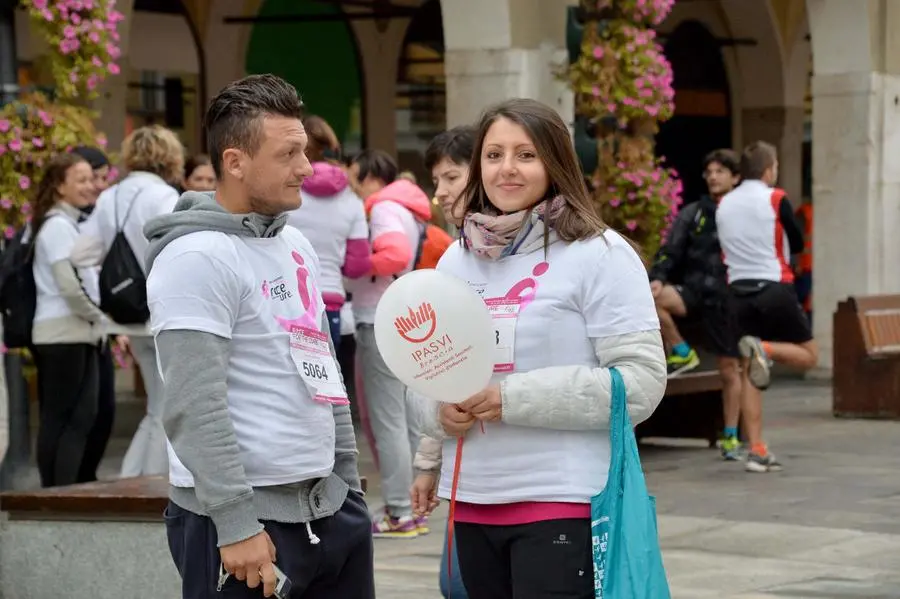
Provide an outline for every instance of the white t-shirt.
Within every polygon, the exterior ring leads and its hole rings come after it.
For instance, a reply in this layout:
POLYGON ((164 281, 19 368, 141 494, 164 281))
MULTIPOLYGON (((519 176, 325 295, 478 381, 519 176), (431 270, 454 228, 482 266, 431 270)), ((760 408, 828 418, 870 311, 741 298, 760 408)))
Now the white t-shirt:
POLYGON ((745 180, 721 199, 716 211, 717 231, 729 282, 744 280, 763 280, 790 283, 795 279, 790 263, 790 246, 781 217, 782 203, 787 201, 782 190, 772 188, 760 180, 745 180))
MULTIPOLYGON (((324 305, 317 290, 318 262, 309 242, 293 227, 287 227, 274 238, 245 238, 217 232, 193 233, 172 241, 157 257, 147 282, 152 334, 168 330, 189 330, 206 332, 231 340, 227 382, 227 400, 248 481, 253 486, 277 485, 326 476, 333 470, 335 443, 335 427, 332 404, 314 401, 290 354, 290 335, 285 328, 293 322, 320 331, 324 305)), ((193 478, 169 445, 170 481, 174 486, 193 487, 193 478)))
MULTIPOLYGON (((598 366, 591 339, 659 329, 659 323, 645 267, 632 247, 618 234, 609 230, 604 237, 570 243, 558 242, 551 245, 546 260, 543 249, 494 261, 481 259, 454 243, 440 260, 437 269, 460 277, 485 298, 521 297, 513 347, 514 372, 519 373, 560 366, 598 366)), ((476 426, 466 436, 457 497, 460 501, 484 504, 497 504, 527 501, 584 503, 605 487, 610 459, 609 431, 567 431, 517 426, 501 423, 486 423, 484 433, 476 426)), ((455 439, 444 444, 440 496, 449 497, 455 460, 455 439)), ((495 374, 492 383, 498 383, 510 373, 495 374)))
POLYGON ((362 200, 347 187, 335 196, 327 197, 318 197, 302 192, 302 204, 300 208, 288 213, 288 223, 298 229, 309 241, 318 256, 321 267, 321 292, 345 296, 343 281, 341 270, 345 260, 347 240, 354 239, 368 241, 368 227, 362 200))
POLYGON ((102 240, 104 257, 108 252, 119 229, 123 230, 126 238, 139 263, 146 273, 145 258, 149 244, 142 230, 147 221, 159 215, 171 213, 179 197, 177 190, 156 175, 145 172, 133 172, 120 182, 101 193, 92 214, 81 226, 82 233, 102 240))
MULTIPOLYGON (((37 293, 37 301, 34 321, 39 322, 74 315, 67 302, 61 293, 52 272, 52 264, 69 259, 72 249, 79 234, 79 226, 77 220, 62 210, 51 209, 34 242, 35 254, 32 270, 34 275, 37 293)), ((88 296, 96 302, 99 297, 98 273, 95 268, 80 268, 76 271, 88 296)))

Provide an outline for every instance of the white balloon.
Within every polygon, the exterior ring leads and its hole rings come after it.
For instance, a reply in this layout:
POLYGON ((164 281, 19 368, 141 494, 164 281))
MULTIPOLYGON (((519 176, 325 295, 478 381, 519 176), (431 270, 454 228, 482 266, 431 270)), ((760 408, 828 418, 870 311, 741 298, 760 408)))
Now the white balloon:
POLYGON ((412 271, 394 281, 381 298, 376 309, 374 329, 377 346, 386 364, 397 377, 413 391, 431 399, 447 403, 459 403, 488 386, 493 370, 495 336, 491 316, 481 297, 462 280, 454 276, 431 269, 412 271))

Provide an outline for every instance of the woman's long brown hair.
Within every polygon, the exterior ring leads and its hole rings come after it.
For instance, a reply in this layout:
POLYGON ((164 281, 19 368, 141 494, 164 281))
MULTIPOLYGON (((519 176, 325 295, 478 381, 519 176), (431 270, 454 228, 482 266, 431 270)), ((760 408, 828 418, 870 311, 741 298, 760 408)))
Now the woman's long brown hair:
POLYGON ((599 214, 585 184, 580 164, 574 149, 568 128, 555 110, 535 100, 518 98, 505 101, 487 109, 483 115, 477 128, 476 140, 466 188, 456 202, 463 202, 465 216, 474 213, 497 215, 499 211, 490 201, 483 185, 481 163, 484 141, 488 130, 497 119, 505 118, 523 127, 535 146, 537 154, 547 172, 549 184, 545 199, 561 196, 566 200, 560 216, 553 222, 553 228, 562 241, 572 241, 591 238, 603 234, 607 228, 599 214))
POLYGON ((46 218, 46 214, 61 199, 57 190, 65 181, 68 170, 73 166, 82 162, 86 162, 84 158, 74 153, 63 153, 55 156, 50 160, 45 169, 44 175, 36 187, 32 208, 33 209, 31 225, 32 232, 31 239, 35 239, 46 218))

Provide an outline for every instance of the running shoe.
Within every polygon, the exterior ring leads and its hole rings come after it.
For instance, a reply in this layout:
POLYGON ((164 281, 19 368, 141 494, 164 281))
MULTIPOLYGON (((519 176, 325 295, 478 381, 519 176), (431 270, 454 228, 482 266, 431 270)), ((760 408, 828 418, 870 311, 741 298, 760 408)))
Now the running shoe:
POLYGON ((698 367, 700 363, 699 357, 694 349, 691 349, 686 356, 682 356, 675 354, 670 355, 667 360, 668 377, 676 377, 692 370, 698 367))
POLYGON ((759 390, 764 390, 768 388, 771 382, 771 373, 772 361, 766 352, 759 338, 751 336, 743 336, 739 342, 739 350, 742 357, 749 359, 749 367, 748 376, 752 384, 759 390))
POLYGON ((414 520, 416 527, 417 533, 420 535, 425 535, 430 532, 428 516, 415 516, 414 520))
POLYGON ((754 472, 759 473, 781 471, 782 466, 770 451, 764 456, 754 453, 750 453, 747 458, 745 465, 745 469, 749 472, 754 472))
POLYGON ((726 461, 736 461, 740 459, 741 453, 741 443, 737 436, 733 436, 731 437, 724 437, 720 440, 719 445, 722 456, 726 461))
POLYGON ((374 521, 372 525, 372 533, 374 538, 415 538, 418 534, 417 526, 415 520, 410 516, 395 518, 388 515, 384 515, 381 520, 374 521))

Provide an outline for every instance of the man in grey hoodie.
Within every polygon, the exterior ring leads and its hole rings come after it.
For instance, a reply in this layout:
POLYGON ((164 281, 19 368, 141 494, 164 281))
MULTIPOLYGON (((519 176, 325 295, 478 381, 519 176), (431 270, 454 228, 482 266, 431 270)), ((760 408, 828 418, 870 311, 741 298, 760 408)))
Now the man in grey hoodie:
POLYGON ((301 104, 294 88, 274 75, 257 75, 230 84, 211 101, 205 123, 211 157, 218 181, 216 193, 185 192, 172 213, 153 219, 144 227, 148 241, 148 298, 164 387, 163 421, 170 446, 170 500, 165 516, 171 553, 181 575, 184 599, 206 599, 214 587, 229 597, 248 597, 271 596, 276 587, 276 566, 293 582, 290 597, 365 599, 374 598, 373 547, 368 513, 361 491, 355 438, 346 393, 334 354, 318 282, 319 261, 305 237, 286 223, 284 213, 300 206, 299 184, 313 172, 304 152, 308 140, 300 120, 301 104))

